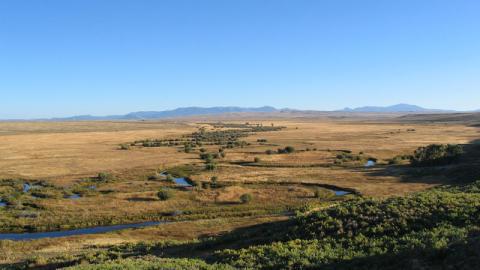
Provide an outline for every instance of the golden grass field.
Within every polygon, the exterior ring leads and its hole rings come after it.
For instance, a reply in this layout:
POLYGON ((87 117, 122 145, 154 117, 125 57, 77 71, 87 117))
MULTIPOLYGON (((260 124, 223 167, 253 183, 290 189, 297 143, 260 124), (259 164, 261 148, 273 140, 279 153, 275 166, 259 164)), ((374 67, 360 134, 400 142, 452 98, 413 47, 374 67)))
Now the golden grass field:
MULTIPOLYGON (((405 177, 403 166, 388 166, 388 160, 398 155, 409 155, 418 147, 434 143, 464 144, 479 139, 479 128, 456 124, 409 123, 368 120, 333 120, 309 118, 270 119, 254 120, 250 119, 221 120, 225 123, 256 123, 287 127, 279 131, 260 132, 241 139, 251 144, 242 148, 225 149, 226 157, 219 160, 215 171, 198 170, 190 177, 196 181, 208 182, 213 175, 220 181, 239 184, 215 189, 196 189, 192 191, 176 191, 175 198, 167 201, 158 200, 156 193, 165 183, 147 179, 156 172, 186 164, 199 168, 204 168, 197 149, 185 154, 183 147, 133 147, 128 150, 119 150, 120 144, 147 139, 178 138, 196 131, 201 127, 214 131, 211 119, 196 120, 119 122, 0 122, 0 179, 44 180, 59 188, 69 189, 83 178, 93 177, 103 171, 115 175, 116 181, 100 184, 95 192, 76 200, 55 197, 33 200, 41 210, 37 219, 14 216, 26 210, 13 210, 0 219, 16 226, 36 226, 43 229, 49 224, 72 227, 72 223, 84 221, 88 224, 102 224, 102 220, 142 221, 162 212, 176 210, 210 211, 216 219, 197 219, 147 228, 121 231, 112 233, 23 242, 0 241, 0 262, 8 263, 21 261, 39 255, 49 257, 65 253, 72 254, 92 249, 92 245, 111 245, 128 242, 171 240, 191 240, 206 235, 218 235, 236 228, 287 218, 283 216, 254 214, 256 209, 273 209, 313 202, 314 188, 294 184, 303 183, 325 184, 357 190, 361 195, 377 197, 394 196, 425 189, 450 180, 441 175, 413 176, 405 177), (356 155, 377 158, 376 167, 366 168, 363 161, 334 165, 339 150, 347 150, 356 155), (292 145, 297 151, 290 154, 266 154, 266 149, 274 150, 292 145), (239 196, 246 193, 253 194, 254 199, 251 205, 240 205, 239 196), (236 216, 224 216, 217 213, 236 213, 236 216), (268 185, 272 182, 282 182, 282 185, 268 185), (258 143, 257 139, 266 139, 266 143, 258 143), (256 157, 261 161, 254 163, 256 157)), ((218 152, 218 146, 204 146, 208 152, 218 152)))
MULTIPOLYGON (((325 183, 354 188, 367 195, 387 195, 424 188, 431 183, 423 180, 418 183, 402 183, 396 176, 384 177, 372 176, 372 170, 315 167, 307 168, 251 167, 228 164, 227 161, 251 161, 255 157, 261 158, 263 163, 288 164, 331 164, 335 155, 325 150, 347 149, 355 153, 361 152, 381 160, 391 158, 399 154, 408 154, 418 147, 432 143, 467 143, 479 137, 477 128, 458 125, 430 124, 412 124, 332 121, 320 120, 277 120, 271 121, 265 120, 257 122, 286 126, 282 131, 262 133, 248 137, 244 140, 253 143, 251 147, 228 150, 226 159, 217 171, 203 173, 197 178, 208 180, 211 175, 216 174, 221 180, 240 181, 300 181, 325 183), (296 149, 317 148, 319 151, 301 152, 290 155, 266 155, 265 150, 288 145, 294 146, 296 149), (267 139, 269 145, 259 145, 254 142, 259 138, 267 139), (416 129, 413 133, 407 129, 416 129)), ((180 164, 201 164, 197 153, 182 153, 180 148, 165 147, 151 148, 138 148, 127 151, 118 150, 118 144, 149 138, 171 138, 194 132, 200 124, 186 120, 175 122, 77 122, 55 123, 38 122, 0 123, 0 155, 0 178, 18 177, 36 179, 47 179, 59 185, 66 185, 82 177, 91 176, 104 171, 121 174, 131 170, 165 168, 180 164)))

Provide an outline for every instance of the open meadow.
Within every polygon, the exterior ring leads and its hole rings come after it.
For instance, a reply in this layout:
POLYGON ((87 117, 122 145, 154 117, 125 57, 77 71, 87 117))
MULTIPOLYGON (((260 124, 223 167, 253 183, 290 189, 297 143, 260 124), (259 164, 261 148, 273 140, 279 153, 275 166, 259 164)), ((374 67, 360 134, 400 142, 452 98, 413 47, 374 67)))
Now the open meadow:
MULTIPOLYGON (((137 224, 145 222, 162 222, 153 226, 94 234, 74 235, 61 238, 38 238, 28 241, 12 241, 7 237, 0 241, 0 265, 13 268, 34 267, 54 268, 89 261, 96 261, 103 251, 110 255, 112 247, 146 242, 159 244, 168 241, 195 243, 201 239, 213 239, 229 232, 272 222, 283 222, 299 212, 317 211, 356 197, 387 198, 426 190, 438 185, 453 183, 459 179, 443 170, 426 172, 408 166, 408 158, 418 147, 434 144, 468 144, 479 138, 478 127, 457 123, 400 121, 390 118, 370 119, 280 118, 182 119, 174 121, 22 122, 0 122, 0 240, 2 234, 62 231, 123 224, 137 224)), ((185 257, 202 258, 211 253, 196 251, 185 257)), ((243 245, 222 242, 216 248, 232 248, 243 245)), ((172 244, 172 255, 177 256, 182 249, 172 244)))

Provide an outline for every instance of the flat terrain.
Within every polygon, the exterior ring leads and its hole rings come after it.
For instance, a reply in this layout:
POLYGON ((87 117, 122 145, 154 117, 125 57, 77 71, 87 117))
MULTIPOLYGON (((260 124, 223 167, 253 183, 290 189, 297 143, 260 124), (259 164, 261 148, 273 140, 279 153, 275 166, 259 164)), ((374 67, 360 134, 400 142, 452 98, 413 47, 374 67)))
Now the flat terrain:
POLYGON ((66 254, 75 255, 123 243, 137 243, 142 241, 191 240, 217 235, 246 226, 285 219, 299 209, 321 209, 355 196, 390 197, 423 190, 437 185, 451 182, 452 178, 440 173, 418 173, 407 165, 407 160, 392 164, 391 159, 412 154, 418 147, 434 143, 451 144, 467 144, 479 139, 479 129, 461 122, 443 123, 382 119, 378 122, 374 119, 278 118, 255 120, 250 117, 246 119, 185 119, 174 121, 72 122, 0 122, 0 180, 0 199, 9 204, 0 208, 0 220, 3 232, 50 231, 159 220, 171 221, 175 223, 147 228, 102 234, 23 242, 0 241, 0 263, 25 262, 37 256, 51 258, 66 254), (180 187, 159 172, 166 172, 175 177, 186 177, 195 187, 188 188, 180 187), (158 199, 157 192, 167 188, 174 197, 164 201, 158 199), (252 201, 243 204, 239 198, 245 194, 253 195, 252 201), (335 196, 334 189, 351 192, 346 196, 335 196), (375 161, 374 166, 366 167, 368 160, 375 161), (205 168, 208 162, 215 165, 211 170, 205 168), (33 189, 25 191, 24 184, 29 184, 33 189), (200 159, 201 154, 211 156, 200 159))
MULTIPOLYGON (((418 147, 432 143, 467 143, 479 137, 478 128, 461 125, 429 124, 339 122, 310 119, 306 120, 260 121, 266 125, 274 125, 288 127, 280 131, 255 134, 243 139, 253 144, 244 148, 226 149, 227 155, 220 163, 218 171, 201 173, 198 178, 207 180, 214 174, 223 180, 236 181, 302 181, 333 184, 357 189, 367 195, 389 195, 404 191, 422 189, 431 182, 423 181, 413 184, 404 185, 399 177, 379 177, 372 173, 375 169, 361 169, 326 167, 320 166, 332 164, 337 154, 336 150, 347 150, 379 159, 380 164, 397 155, 410 154, 418 147), (298 152, 288 155, 266 155, 264 151, 292 145, 296 150, 315 149, 318 151, 298 152), (274 164, 269 167, 259 167, 236 165, 235 162, 253 161, 254 157, 259 157, 265 165, 274 164), (261 145, 256 143, 256 139, 266 139, 267 143, 261 145), (291 167, 273 166, 277 164, 291 167), (291 168, 295 166, 313 166, 291 168)), ((0 130, 7 135, 0 135, 0 178, 18 177, 32 179, 47 179, 59 185, 67 185, 82 177, 93 176, 100 172, 112 172, 120 174, 136 169, 148 169, 165 168, 182 164, 202 164, 197 152, 187 154, 182 151, 182 147, 164 147, 136 148, 126 151, 119 150, 119 144, 150 138, 176 138, 196 131, 201 124, 194 122, 121 122, 23 123, 0 123, 0 130)), ((205 147, 214 150, 219 147, 205 147)))

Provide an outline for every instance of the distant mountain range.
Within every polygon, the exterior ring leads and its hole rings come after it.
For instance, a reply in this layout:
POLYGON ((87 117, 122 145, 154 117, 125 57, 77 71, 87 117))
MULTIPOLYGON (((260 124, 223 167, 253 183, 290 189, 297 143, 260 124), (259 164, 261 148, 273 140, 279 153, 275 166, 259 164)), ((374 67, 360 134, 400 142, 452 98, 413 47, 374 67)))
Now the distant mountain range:
POLYGON ((431 112, 429 113, 436 112, 455 112, 451 110, 431 109, 429 109, 421 107, 416 105, 406 104, 397 104, 395 105, 383 107, 377 106, 369 106, 354 108, 355 109, 347 108, 346 108, 340 111, 345 112, 406 112, 404 113, 411 112, 416 112, 414 113, 423 112, 431 112))
POLYGON ((125 115, 94 116, 90 115, 83 115, 61 118, 53 118, 47 120, 58 121, 77 121, 100 120, 145 120, 169 118, 194 116, 199 115, 216 115, 228 113, 239 113, 243 112, 262 113, 274 112, 279 111, 275 107, 265 106, 263 107, 248 108, 240 107, 211 107, 207 108, 199 107, 187 107, 170 110, 160 111, 142 111, 129 113, 125 115))
MULTIPOLYGON (((94 116, 92 115, 80 115, 69 117, 45 119, 34 119, 36 120, 59 121, 83 121, 106 120, 148 120, 205 115, 218 115, 230 113, 274 113, 278 112, 287 113, 309 113, 322 112, 320 111, 288 109, 289 108, 279 109, 269 106, 264 106, 262 107, 184 107, 171 110, 157 111, 144 111, 134 112, 123 115, 94 116)), ((327 112, 323 111, 325 113, 397 113, 445 113, 456 112, 450 110, 428 109, 416 105, 404 104, 399 104, 385 107, 377 106, 369 106, 354 108, 346 108, 342 110, 327 112)))

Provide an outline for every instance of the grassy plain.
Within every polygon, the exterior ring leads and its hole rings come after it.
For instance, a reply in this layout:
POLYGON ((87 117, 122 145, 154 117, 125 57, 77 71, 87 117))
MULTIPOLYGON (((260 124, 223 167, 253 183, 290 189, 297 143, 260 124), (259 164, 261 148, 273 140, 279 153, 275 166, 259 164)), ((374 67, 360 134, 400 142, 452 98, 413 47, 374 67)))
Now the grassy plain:
MULTIPOLYGON (((378 177, 372 172, 376 169, 363 170, 361 164, 356 168, 329 167, 333 162, 338 150, 349 150, 356 154, 363 152, 365 156, 376 157, 381 164, 397 155, 410 154, 418 147, 432 143, 467 143, 479 137, 478 128, 461 125, 354 122, 340 122, 310 119, 277 120, 248 121, 252 123, 274 124, 288 127, 280 131, 260 133, 244 138, 253 145, 242 148, 228 149, 226 158, 220 162, 220 167, 217 171, 202 173, 196 177, 205 181, 215 173, 221 180, 242 181, 304 181, 333 184, 357 189, 367 195, 388 195, 422 189, 431 183, 428 179, 405 185, 399 177, 378 177), (274 150, 291 144, 296 150, 317 149, 317 151, 301 151, 288 155, 268 155, 264 152, 269 149, 274 150), (251 166, 243 166, 236 163, 253 161, 254 157, 259 157, 265 165, 273 164, 269 167, 251 166), (257 139, 268 139, 263 145, 256 143, 257 139)), ((195 131, 203 124, 186 121, 180 122, 129 122, 15 123, 0 123, 0 128, 6 135, 0 136, 0 178, 46 179, 58 185, 68 185, 83 177, 93 176, 104 171, 120 175, 130 173, 134 170, 165 168, 182 164, 203 164, 198 158, 198 152, 184 153, 181 147, 136 148, 126 151, 118 150, 118 144, 150 138, 175 138, 195 131)), ((216 151, 218 147, 204 147, 211 151, 216 151)))
POLYGON ((104 234, 22 242, 0 241, 0 249, 4 255, 0 260, 4 264, 58 256, 63 253, 73 255, 91 251, 93 246, 112 245, 129 242, 175 240, 192 240, 208 236, 215 236, 240 227, 286 219, 281 214, 306 206, 320 208, 342 201, 327 190, 323 198, 314 198, 316 187, 311 184, 336 186, 341 189, 355 190, 363 196, 388 197, 424 190, 436 185, 452 182, 453 178, 440 174, 422 174, 407 166, 388 164, 393 157, 411 154, 418 147, 434 143, 466 144, 477 139, 479 134, 478 128, 457 123, 451 124, 418 122, 404 123, 396 121, 356 120, 343 119, 338 121, 312 118, 268 119, 255 120, 250 119, 221 119, 223 123, 241 125, 246 122, 267 126, 286 127, 278 131, 254 132, 238 139, 247 143, 241 147, 225 148, 225 157, 216 159, 216 170, 204 170, 205 161, 199 158, 201 147, 208 153, 218 153, 219 145, 201 145, 186 153, 183 144, 160 147, 131 146, 129 150, 120 150, 119 145, 147 139, 180 139, 204 127, 206 132, 231 130, 226 126, 215 126, 217 119, 165 121, 109 122, 0 122, 0 179, 16 179, 16 185, 0 187, 1 196, 13 192, 20 204, 0 208, 0 219, 3 231, 50 230, 78 228, 106 224, 114 224, 169 219, 185 221, 155 227, 104 234), (168 181, 151 179, 157 172, 179 168, 191 168, 187 176, 197 183, 208 182, 214 175, 220 184, 218 188, 195 188, 191 190, 180 189, 168 181), (49 196, 37 199, 32 191, 24 193, 17 190, 22 183, 41 179, 50 186, 45 188, 49 196), (156 194, 161 187, 169 187, 174 191, 175 197, 166 201, 159 201, 156 194), (96 182, 96 177, 101 171, 112 175, 113 181, 96 182), (239 198, 244 193, 252 194, 254 199, 249 204, 241 204, 239 198), (292 153, 280 154, 275 152, 290 145, 296 150, 292 153), (78 193, 80 189, 82 197, 74 200, 65 198, 66 194, 78 193), (376 160, 375 167, 364 167, 368 159, 376 160), (174 211, 182 211, 180 216, 171 216, 174 211), (95 190, 85 190, 89 185, 95 185, 95 190))

